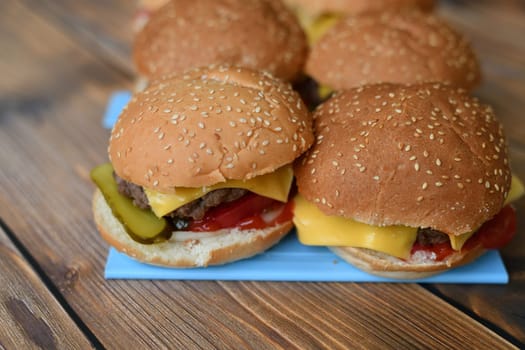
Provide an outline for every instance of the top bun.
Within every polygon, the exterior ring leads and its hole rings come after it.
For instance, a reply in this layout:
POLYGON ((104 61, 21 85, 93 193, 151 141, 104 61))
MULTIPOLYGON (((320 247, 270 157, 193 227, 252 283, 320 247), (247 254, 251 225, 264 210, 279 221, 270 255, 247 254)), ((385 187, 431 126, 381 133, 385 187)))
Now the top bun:
POLYGON ((315 144, 295 166, 298 191, 308 200, 315 203, 326 215, 338 215, 376 226, 401 225, 413 227, 428 227, 449 234, 457 235, 476 230, 482 224, 500 211, 510 188, 511 177, 502 127, 489 106, 480 103, 463 91, 439 84, 426 84, 411 86, 385 84, 371 85, 342 92, 320 105, 314 114, 314 130, 317 138, 315 144))
POLYGON ((155 11, 171 0, 139 0, 138 3, 137 7, 140 9, 153 12, 154 11, 155 11))
POLYGON ((346 17, 329 30, 313 47, 306 65, 306 72, 322 84, 336 90, 354 87, 361 85, 384 82, 410 84, 422 82, 448 82, 466 89, 473 89, 480 82, 480 68, 476 57, 468 42, 445 22, 434 15, 422 13, 418 11, 403 11, 399 12, 375 13, 357 17, 346 17))
POLYGON ((136 37, 133 49, 133 58, 139 72, 151 79, 158 78, 166 74, 179 74, 190 68, 212 64, 231 64, 255 69, 268 70, 277 77, 287 80, 292 80, 298 76, 302 69, 307 55, 307 44, 305 35, 295 17, 279 0, 172 0, 156 12, 152 16, 141 32, 136 37))
POLYGON ((372 0, 326 0, 322 1, 316 0, 284 0, 292 8, 300 9, 311 15, 318 15, 334 13, 348 15, 354 15, 377 11, 394 10, 408 8, 418 8, 425 11, 429 11, 433 9, 435 1, 433 0, 372 0))
POLYGON ((196 187, 211 185, 231 179, 247 179, 270 172, 292 161, 309 148, 313 140, 310 115, 299 96, 290 85, 272 77, 269 73, 240 68, 221 66, 211 66, 186 72, 183 76, 166 78, 156 81, 144 91, 136 94, 121 114, 112 131, 108 152, 116 173, 125 180, 164 193, 172 192, 175 186, 196 187))

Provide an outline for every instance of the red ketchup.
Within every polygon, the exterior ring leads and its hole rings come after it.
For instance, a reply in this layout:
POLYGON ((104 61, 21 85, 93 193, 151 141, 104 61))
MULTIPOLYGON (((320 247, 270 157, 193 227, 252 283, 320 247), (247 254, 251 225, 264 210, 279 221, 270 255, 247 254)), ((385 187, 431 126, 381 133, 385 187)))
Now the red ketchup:
POLYGON ((221 205, 208 211, 203 219, 192 221, 188 227, 188 231, 201 232, 206 232, 215 231, 226 228, 232 228, 236 227, 243 230, 248 229, 262 229, 286 222, 291 220, 293 215, 292 210, 292 202, 284 203, 252 193, 250 193, 234 201, 227 203, 221 205))
MULTIPOLYGON (((516 232, 516 212, 512 206, 507 205, 493 218, 482 225, 479 229, 462 247, 462 251, 467 251, 480 244, 487 249, 498 249, 503 247, 511 241, 516 232)), ((449 242, 442 243, 429 246, 422 246, 416 242, 413 246, 411 251, 411 255, 418 251, 434 252, 436 256, 436 261, 442 261, 454 252, 449 242)))

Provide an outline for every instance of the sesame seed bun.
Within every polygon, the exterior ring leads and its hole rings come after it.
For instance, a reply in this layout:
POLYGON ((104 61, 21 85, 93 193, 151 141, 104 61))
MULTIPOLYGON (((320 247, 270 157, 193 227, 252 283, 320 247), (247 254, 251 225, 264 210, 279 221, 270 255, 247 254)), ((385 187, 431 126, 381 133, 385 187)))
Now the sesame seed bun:
POLYGON ((153 14, 140 33, 136 36, 133 49, 133 58, 138 71, 150 79, 158 78, 166 74, 177 74, 193 67, 224 63, 269 71, 278 77, 287 80, 294 80, 302 70, 307 54, 307 45, 305 35, 292 12, 279 0, 172 0, 153 14))
MULTIPOLYGON (((506 144, 502 128, 490 107, 481 103, 462 90, 447 85, 426 83, 412 86, 389 84, 371 85, 340 92, 318 107, 314 114, 315 143, 296 164, 295 171, 298 192, 327 215, 340 216, 376 226, 400 225, 418 228, 429 228, 451 235, 458 235, 474 231, 500 211, 510 188, 511 179, 506 144)), ((484 252, 483 247, 478 247, 453 253, 443 261, 436 261, 431 257, 416 253, 407 261, 368 249, 348 247, 330 247, 336 254, 363 270, 386 277, 399 278, 421 278, 472 261, 484 252)))
POLYGON ((290 163, 306 151, 313 141, 310 115, 299 96, 290 85, 272 77, 269 73, 253 71, 249 69, 221 66, 211 66, 186 72, 183 76, 166 78, 153 84, 144 91, 136 94, 122 113, 112 131, 108 152, 116 173, 125 180, 164 193, 171 193, 175 187, 198 187, 211 185, 231 179, 248 179, 271 172, 280 167, 290 163))
POLYGON ((101 235, 112 247, 139 261, 154 265, 174 267, 202 267, 223 264, 250 257, 264 251, 274 245, 290 231, 292 227, 291 221, 261 230, 253 229, 247 230, 231 229, 212 232, 210 236, 202 239, 193 239, 182 242, 172 238, 162 243, 148 244, 142 244, 135 241, 130 237, 120 222, 116 219, 107 203, 98 189, 93 196, 93 209, 95 221, 101 235))
POLYGON ((370 12, 379 11, 394 10, 406 8, 418 8, 425 11, 431 11, 435 4, 435 0, 376 0, 372 1, 368 0, 327 0, 323 1, 315 0, 285 0, 286 4, 295 9, 300 9, 312 15, 320 15, 334 13, 349 15, 356 15, 370 12))
POLYGON ((444 85, 427 83, 413 86, 381 84, 352 89, 338 94, 320 106, 314 113, 314 128, 317 140, 295 168, 298 190, 308 200, 315 203, 326 215, 338 215, 376 226, 397 225, 430 228, 449 234, 460 235, 477 229, 501 210, 511 182, 506 143, 501 125, 495 117, 492 109, 461 90, 444 85))
POLYGON ((333 252, 351 264, 366 272, 383 277, 399 279, 418 279, 428 277, 444 271, 470 263, 485 253, 487 251, 479 244, 468 250, 458 251, 451 254, 443 260, 437 261, 433 258, 431 253, 427 253, 421 252, 421 254, 411 256, 409 260, 402 260, 384 253, 368 249, 349 247, 329 247, 333 252))
POLYGON ((447 82, 466 89, 472 89, 479 84, 481 75, 478 61, 469 43, 445 22, 432 14, 427 14, 416 11, 402 11, 400 12, 373 13, 357 17, 347 17, 328 30, 322 38, 313 46, 306 65, 306 72, 322 84, 335 90, 351 88, 359 85, 386 82, 410 84, 422 82, 447 82))

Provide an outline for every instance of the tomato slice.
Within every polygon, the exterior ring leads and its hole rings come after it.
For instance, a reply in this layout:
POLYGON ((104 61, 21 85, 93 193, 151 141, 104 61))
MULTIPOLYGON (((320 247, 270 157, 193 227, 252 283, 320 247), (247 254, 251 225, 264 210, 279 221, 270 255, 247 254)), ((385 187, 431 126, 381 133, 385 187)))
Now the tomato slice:
POLYGON ((223 204, 208 211, 203 219, 199 220, 195 220, 190 223, 188 230, 200 232, 215 231, 224 228, 239 227, 242 229, 259 228, 269 226, 264 221, 261 216, 266 210, 270 210, 280 206, 284 206, 284 204, 275 200, 252 193, 250 193, 234 201, 223 204))
POLYGON ((447 257, 454 252, 449 241, 437 244, 426 246, 421 245, 416 242, 413 246, 411 251, 411 255, 417 251, 421 251, 432 252, 436 255, 436 261, 442 261, 447 257))
POLYGON ((463 249, 470 249, 479 242, 487 249, 498 249, 503 247, 509 243, 515 235, 517 226, 517 222, 515 209, 511 206, 507 205, 492 219, 484 223, 476 233, 468 240, 463 249))

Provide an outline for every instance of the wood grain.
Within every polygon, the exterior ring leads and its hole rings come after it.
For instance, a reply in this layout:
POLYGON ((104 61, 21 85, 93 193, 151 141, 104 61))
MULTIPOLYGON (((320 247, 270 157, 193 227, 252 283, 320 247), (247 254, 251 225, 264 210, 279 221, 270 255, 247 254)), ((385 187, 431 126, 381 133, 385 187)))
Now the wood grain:
MULTIPOLYGON (((420 286, 379 284, 142 281, 104 281, 102 270, 108 248, 97 234, 91 217, 90 200, 93 188, 88 178, 89 168, 105 160, 108 132, 101 129, 100 120, 110 91, 130 87, 129 63, 123 64, 124 28, 114 24, 124 23, 131 3, 107 1, 80 2, 18 1, 3 1, 0 13, 0 53, 0 70, 3 75, 0 85, 0 216, 13 230, 22 243, 100 343, 109 348, 372 348, 464 348, 466 343, 473 348, 510 348, 511 344, 420 286), (97 49, 98 40, 106 44, 97 49)), ((523 292, 517 294, 513 309, 497 308, 505 317, 493 319, 501 329, 524 341, 516 329, 523 328, 523 322, 509 318, 510 313, 525 309, 523 292)), ((510 286, 482 286, 473 291, 486 305, 494 300, 482 298, 500 293, 506 296, 523 277, 523 265, 508 263, 514 280, 510 286)), ((514 103, 525 95, 502 82, 506 89, 492 94, 491 85, 483 88, 481 96, 492 97, 498 106, 507 106, 505 99, 514 103)), ((476 312, 483 319, 490 319, 485 308, 475 309, 470 299, 461 299, 461 291, 438 286, 439 291, 476 312)), ((512 150, 519 162, 525 160, 520 140, 521 130, 511 130, 512 150)), ((507 125, 520 124, 519 114, 511 106, 507 125)), ((492 52, 495 72, 507 62, 492 52)), ((508 67, 513 67, 514 57, 511 50, 508 67)), ((517 172, 525 179, 525 169, 518 167, 517 172)), ((12 310, 22 307, 16 302, 11 305, 12 310)))
POLYGON ((0 228, 0 287, 0 338, 0 349, 7 349, 86 349, 91 348, 90 343, 77 326, 53 296, 28 264, 18 253, 4 232, 0 228))

